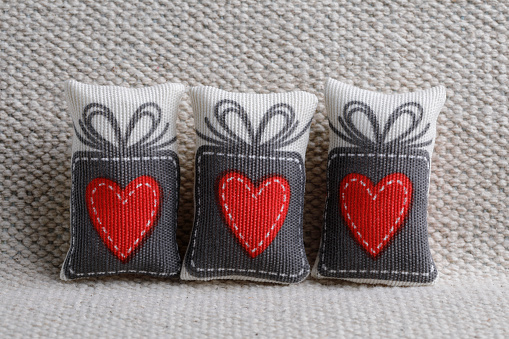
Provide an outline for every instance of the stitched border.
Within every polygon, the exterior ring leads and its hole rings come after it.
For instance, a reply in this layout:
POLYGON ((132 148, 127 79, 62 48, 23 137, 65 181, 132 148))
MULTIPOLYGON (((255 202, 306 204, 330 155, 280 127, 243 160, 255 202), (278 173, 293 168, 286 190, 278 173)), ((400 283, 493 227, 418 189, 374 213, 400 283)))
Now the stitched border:
POLYGON ((353 157, 357 156, 364 157, 376 157, 374 156, 393 158, 397 157, 421 159, 425 160, 429 171, 430 167, 430 160, 427 158, 423 156, 414 155, 406 154, 385 154, 363 153, 343 153, 337 154, 337 153, 332 155, 328 162, 328 168, 330 163, 334 158, 335 158, 339 156, 348 156, 353 157))
MULTIPOLYGON (((192 267, 198 271, 205 272, 224 271, 244 273, 257 273, 284 277, 295 278, 304 274, 305 270, 307 257, 303 248, 300 249, 302 258, 303 258, 302 269, 296 274, 289 274, 252 269, 226 268, 209 268, 209 269, 197 267, 193 259, 196 243, 196 237, 198 230, 198 224, 194 226, 190 262, 192 267)), ((198 195, 196 198, 196 208, 197 212, 195 217, 198 222, 201 211, 201 199, 199 195, 201 184, 201 167, 200 169, 201 158, 206 155, 211 155, 244 158, 259 159, 282 160, 287 160, 296 162, 299 166, 300 173, 304 180, 305 178, 302 165, 299 158, 260 156, 237 154, 222 152, 218 152, 206 151, 198 156, 196 165, 197 171, 197 189, 198 195)), ((299 213, 299 223, 302 223, 303 213, 299 213)), ((302 235, 303 230, 301 226, 299 229, 302 235)))
MULTIPOLYGON (((290 205, 286 194, 286 189, 279 179, 273 179, 268 181, 260 188, 256 194, 252 193, 251 192, 252 198, 256 199, 262 194, 263 190, 274 182, 280 185, 284 193, 283 196, 283 203, 276 219, 269 231, 266 234, 262 241, 259 242, 254 248, 250 250, 252 254, 253 253, 258 250, 258 249, 273 232, 277 224, 281 217, 286 205, 290 205)), ((251 190, 250 186, 244 182, 244 179, 236 177, 232 175, 226 181, 222 186, 222 192, 221 197, 223 202, 222 205, 224 207, 227 214, 232 223, 229 227, 233 226, 237 232, 236 232, 247 248, 246 249, 252 246, 246 241, 244 236, 240 231, 231 213, 226 202, 226 198, 224 192, 226 188, 226 184, 235 179, 239 182, 245 185, 245 187, 248 191, 252 191, 251 190)), ((285 178, 285 183, 289 186, 285 178)), ((277 234, 279 232, 279 228, 277 234)))
MULTIPOLYGON (((156 276, 165 276, 176 275, 179 270, 172 272, 154 272, 138 270, 118 270, 102 272, 76 273, 72 268, 72 263, 76 239, 75 240, 76 233, 74 229, 76 227, 74 220, 75 216, 74 205, 74 199, 75 183, 74 178, 72 180, 71 205, 71 247, 68 255, 69 259, 67 266, 69 272, 77 277, 79 277, 109 275, 123 273, 135 273, 148 274, 156 276)), ((138 161, 147 160, 171 160, 175 168, 176 178, 178 175, 178 167, 175 159, 171 156, 138 157, 121 158, 115 157, 110 158, 106 157, 95 157, 79 156, 74 159, 72 163, 72 169, 71 167, 72 175, 74 176, 76 163, 80 161, 127 161, 134 160, 138 161)), ((175 210, 178 206, 178 199, 175 199, 175 210)))
MULTIPOLYGON (((389 274, 416 275, 414 276, 428 276, 435 271, 435 266, 433 262, 431 262, 431 270, 425 273, 417 272, 397 271, 375 270, 354 270, 331 270, 324 265, 326 241, 327 217, 328 208, 330 196, 330 190, 327 188, 327 196, 324 217, 322 246, 320 250, 321 252, 321 267, 325 272, 336 273, 366 273, 389 274)), ((409 158, 413 158, 425 160, 429 171, 430 167, 429 161, 426 157, 406 154, 385 154, 363 153, 335 153, 329 159, 327 165, 327 186, 329 182, 329 172, 330 164, 334 158, 341 156, 345 157, 346 156, 373 157, 378 156, 395 158, 393 157, 409 158)))
MULTIPOLYGON (((416 272, 400 271, 378 270, 335 270, 329 269, 324 265, 322 265, 323 268, 329 272, 334 273, 363 273, 384 274, 400 274, 404 275, 423 276, 428 276, 435 271, 435 267, 432 263, 430 272, 424 273, 416 272)), ((368 278, 351 278, 354 279, 370 279, 368 278)))
MULTIPOLYGON (((108 241, 110 241, 114 247, 114 248, 120 255, 125 260, 131 253, 134 246, 138 245, 140 239, 145 236, 146 230, 151 225, 154 220, 153 218, 157 211, 159 205, 159 201, 160 197, 156 191, 149 183, 139 184, 130 192, 125 200, 112 185, 106 183, 105 181, 112 181, 110 180, 101 178, 97 178, 103 181, 97 185, 97 187, 94 187, 89 198, 90 203, 96 220, 107 237, 108 241), (150 218, 138 237, 131 245, 126 254, 122 252, 108 233, 99 216, 96 207, 92 206, 95 204, 93 197, 96 193, 99 187, 107 186, 110 191, 114 192, 117 198, 121 201, 122 205, 125 205, 130 197, 135 193, 138 188, 146 186, 151 190, 154 195, 154 204, 151 213, 150 218)), ((118 187, 116 183, 114 184, 118 187)), ((159 186, 157 188, 159 191, 159 186)), ((98 179, 94 179, 94 181, 98 179)))
MULTIPOLYGON (((387 184, 382 186, 374 196, 373 195, 369 188, 366 187, 367 184, 360 179, 352 178, 344 185, 343 190, 349 187, 350 183, 359 181, 361 185, 365 188, 370 196, 373 197, 372 200, 375 201, 378 195, 385 189, 386 185, 389 186, 395 183, 395 182, 402 187, 405 197, 403 203, 403 207, 389 232, 385 236, 382 241, 376 246, 379 251, 383 244, 388 240, 390 235, 395 231, 395 228, 401 220, 404 212, 405 214, 405 208, 404 206, 408 204, 408 190, 399 179, 397 180, 390 180, 387 184)), ((351 217, 349 212, 346 212, 346 216, 359 237, 365 245, 370 247, 371 252, 376 255, 378 253, 373 248, 364 238, 357 228, 351 217)), ((345 211, 349 210, 345 201, 345 194, 344 190, 341 194, 341 199, 344 206, 345 211)), ((339 184, 342 185, 342 183, 339 184)), ((376 187, 376 185, 373 186, 376 187)))

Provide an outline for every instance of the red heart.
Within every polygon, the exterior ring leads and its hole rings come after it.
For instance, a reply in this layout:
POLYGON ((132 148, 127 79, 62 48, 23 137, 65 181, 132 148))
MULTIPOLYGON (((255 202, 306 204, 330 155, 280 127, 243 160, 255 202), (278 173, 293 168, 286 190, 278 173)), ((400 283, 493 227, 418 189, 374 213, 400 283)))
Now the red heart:
POLYGON ((408 177, 401 173, 394 173, 383 178, 375 187, 369 178, 360 174, 352 173, 344 177, 340 185, 339 192, 340 197, 339 202, 343 217, 357 242, 373 257, 377 256, 394 236, 399 229, 403 226, 410 207, 412 196, 412 183, 408 177))
POLYGON ((249 255, 254 258, 263 252, 270 245, 277 235, 283 224, 287 215, 291 192, 288 182, 284 177, 276 175, 271 176, 255 186, 250 179, 239 173, 231 171, 222 176, 217 187, 217 198, 222 210, 225 221, 249 255))
POLYGON ((151 229, 155 226, 160 206, 160 188, 158 182, 150 176, 140 176, 128 184, 125 189, 121 189, 117 183, 105 178, 96 178, 89 183, 86 189, 86 198, 88 210, 92 223, 105 244, 117 258, 126 263, 136 248, 140 245, 151 229))

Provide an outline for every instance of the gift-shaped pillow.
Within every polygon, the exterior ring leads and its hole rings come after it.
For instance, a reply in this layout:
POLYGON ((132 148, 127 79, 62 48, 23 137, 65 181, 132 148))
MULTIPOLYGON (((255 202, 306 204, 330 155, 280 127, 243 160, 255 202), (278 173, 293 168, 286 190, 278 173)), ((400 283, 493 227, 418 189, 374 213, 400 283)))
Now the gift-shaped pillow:
POLYGON ((61 278, 65 280, 85 277, 124 274, 141 274, 165 277, 178 276, 180 269, 180 261, 176 240, 177 209, 179 192, 179 163, 176 151, 176 120, 179 103, 186 88, 180 84, 164 84, 146 88, 132 89, 113 86, 98 86, 82 84, 75 81, 68 81, 65 87, 67 100, 74 127, 72 150, 71 225, 71 245, 61 271, 61 278))
POLYGON ((302 92, 263 94, 232 93, 209 87, 190 88, 190 94, 198 137, 195 164, 195 220, 181 275, 183 280, 237 279, 286 283, 296 283, 306 278, 310 271, 303 244, 303 211, 305 184, 304 156, 308 141, 311 120, 317 105, 317 98, 313 94, 302 92))
POLYGON ((326 82, 325 97, 330 124, 330 143, 327 170, 328 193, 325 211, 321 245, 312 275, 318 278, 338 278, 358 282, 394 285, 417 285, 434 283, 438 273, 430 253, 427 228, 427 209, 431 159, 434 143, 437 117, 445 101, 445 89, 441 86, 413 93, 390 95, 364 90, 330 79, 326 82))

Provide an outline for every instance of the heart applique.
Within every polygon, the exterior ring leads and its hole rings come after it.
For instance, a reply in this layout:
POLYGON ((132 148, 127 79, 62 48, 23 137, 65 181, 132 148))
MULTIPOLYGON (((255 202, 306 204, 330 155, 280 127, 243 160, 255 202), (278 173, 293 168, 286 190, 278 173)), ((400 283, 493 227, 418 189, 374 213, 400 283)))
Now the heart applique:
POLYGON ((123 190, 116 182, 103 178, 96 178, 87 185, 86 192, 86 198, 88 210, 92 223, 105 244, 118 259, 125 263, 129 261, 132 254, 155 225, 159 210, 161 194, 158 182, 150 176, 141 176, 130 182, 123 190))
POLYGON ((372 181, 364 175, 354 173, 346 175, 341 182, 339 190, 339 202, 342 214, 345 221, 357 242, 374 258, 380 253, 403 225, 411 204, 413 186, 409 178, 401 173, 393 173, 383 178, 377 185, 373 185, 372 181))
POLYGON ((254 258, 265 251, 275 238, 280 230, 285 220, 288 210, 291 192, 288 182, 284 177, 276 175, 271 176, 262 181, 258 185, 254 185, 250 179, 240 173, 231 171, 223 175, 219 181, 217 188, 217 198, 222 210, 225 221, 240 243, 251 257, 254 258))

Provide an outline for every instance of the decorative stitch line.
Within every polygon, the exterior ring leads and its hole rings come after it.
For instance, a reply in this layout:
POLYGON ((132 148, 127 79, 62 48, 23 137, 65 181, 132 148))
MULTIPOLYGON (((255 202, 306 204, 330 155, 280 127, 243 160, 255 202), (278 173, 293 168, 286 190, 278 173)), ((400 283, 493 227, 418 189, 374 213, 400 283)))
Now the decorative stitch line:
MULTIPOLYGON (((162 276, 175 275, 178 271, 168 272, 155 272, 136 270, 122 270, 103 272, 77 273, 72 269, 72 263, 75 246, 75 224, 72 219, 71 223, 72 227, 71 232, 71 247, 69 257, 69 262, 67 266, 70 273, 79 277, 88 276, 106 275, 110 274, 127 273, 135 273, 148 274, 156 276, 162 276)), ((175 168, 176 175, 177 173, 177 165, 175 159, 169 156, 140 157, 122 158, 97 158, 99 157, 92 158, 84 156, 75 158, 72 164, 72 173, 74 174, 75 165, 79 161, 117 161, 124 160, 122 161, 135 160, 171 160, 175 168)), ((71 194, 71 218, 74 219, 74 194, 71 194)), ((76 190, 72 179, 72 191, 76 190)), ((178 199, 176 199, 175 205, 178 206, 178 199)))
MULTIPOLYGON (((328 205, 330 197, 330 191, 328 188, 327 193, 326 205, 324 214, 323 237, 322 248, 320 249, 321 253, 321 268, 325 271, 332 273, 367 273, 367 270, 332 270, 328 268, 324 265, 327 227, 327 217, 328 205)), ((337 154, 337 153, 332 155, 328 161, 327 168, 328 170, 333 159, 339 156, 361 156, 365 157, 370 156, 380 156, 403 157, 407 157, 421 159, 425 160, 429 171, 429 160, 422 156, 417 156, 405 154, 384 154, 362 153, 343 153, 337 154)), ((388 274, 418 275, 427 276, 434 272, 435 268, 433 263, 431 263, 431 268, 430 272, 424 273, 417 272, 395 271, 388 271, 388 274)), ((386 271, 370 271, 370 273, 381 273, 386 271)), ((329 177, 327 177, 327 182, 329 181, 329 177)))
MULTIPOLYGON (((280 212, 276 218, 276 222, 272 225, 270 230, 266 234, 264 239, 255 247, 250 251, 254 253, 272 233, 277 223, 281 217, 282 212, 284 209, 287 202, 287 198, 286 194, 283 194, 283 203, 281 207, 280 212)), ((224 192, 226 186, 225 182, 222 187, 222 192, 221 196, 223 201, 223 205, 227 212, 229 209, 226 203, 226 198, 224 192)), ((260 196, 263 191, 265 187, 269 186, 273 181, 268 181, 264 186, 260 188, 256 195, 252 194, 253 199, 257 199, 257 196, 260 196)), ((234 228, 238 231, 239 230, 233 219, 233 217, 229 211, 228 216, 233 223, 234 228)), ((251 188, 246 184, 244 182, 241 178, 237 178, 237 182, 238 181, 244 184, 247 190, 251 191, 251 188)), ((274 179, 274 182, 278 183, 281 187, 284 192, 285 188, 282 183, 278 179, 274 179)), ((227 183, 236 178, 232 176, 227 179, 227 183)), ((239 232, 238 233, 241 239, 244 240, 245 237, 239 232)), ((250 247, 250 244, 245 241, 244 242, 247 247, 250 247)))
MULTIPOLYGON (((144 185, 150 188, 155 196, 157 196, 157 193, 148 182, 144 184, 138 184, 128 195, 129 198, 136 190, 144 185)), ((97 221, 101 226, 102 231, 106 234, 108 233, 98 215, 97 209, 93 206, 92 209, 97 221)), ((128 250, 127 255, 129 255, 132 251, 132 246, 137 245, 141 237, 145 236, 146 230, 143 230, 138 238, 134 242, 128 250)), ((114 249, 119 253, 121 257, 125 259, 127 257, 124 253, 120 251, 118 247, 114 244, 113 239, 108 235, 107 239, 114 245, 114 249)), ((151 217, 153 217, 156 212, 156 209, 158 205, 158 200, 154 199, 154 204, 153 208, 154 208, 151 212, 151 217)), ((97 187, 92 190, 90 198, 91 205, 94 205, 93 195, 97 193, 97 187)), ((124 206, 127 203, 128 199, 123 200, 119 193, 116 193, 117 198, 121 201, 124 206)), ((148 228, 152 222, 150 219, 144 228, 148 228)), ((108 190, 114 191, 114 188, 110 185, 108 185, 108 190)), ((103 181, 98 187, 106 185, 103 181)))
MULTIPOLYGON (((377 249, 380 249, 384 242, 388 240, 390 234, 392 234, 396 225, 401 221, 401 217, 405 211, 404 206, 399 213, 399 217, 396 219, 395 223, 392 227, 389 232, 383 239, 383 241, 378 244, 377 249)), ((403 201, 403 206, 407 205, 408 199, 407 195, 409 194, 407 189, 400 180, 396 180, 397 184, 402 186, 405 196, 404 203, 403 201)), ((363 239, 362 235, 359 231, 355 231, 361 240, 362 238, 363 243, 370 247, 371 252, 375 254, 377 253, 369 244, 366 240, 363 239)), ((350 217, 350 213, 346 212, 347 217, 350 222, 355 230, 358 228, 357 227, 350 217)), ((372 200, 375 201, 379 193, 385 189, 385 185, 382 185, 377 194, 375 194, 372 200)), ((361 180, 360 182, 363 187, 365 187, 369 195, 373 196, 372 192, 367 188, 365 183, 361 180)), ((345 195, 346 194, 342 193, 342 198, 345 210, 348 210, 345 200, 345 195)), ((387 183, 387 186, 394 184, 394 180, 392 180, 387 183)), ((355 178, 351 178, 349 182, 355 182, 358 180, 355 178)), ((349 183, 345 183, 344 190, 349 186, 349 183)))
POLYGON ((424 276, 428 276, 435 271, 435 267, 432 263, 430 272, 423 273, 417 272, 400 271, 378 270, 336 270, 328 269, 325 265, 321 266, 326 270, 332 273, 362 273, 383 274, 393 274, 412 275, 417 276, 419 275, 424 276))
MULTIPOLYGON (((301 248, 301 255, 303 255, 303 268, 296 274, 288 274, 277 272, 271 272, 260 270, 247 269, 229 268, 212 268, 206 269, 197 267, 193 259, 195 251, 196 241, 196 237, 198 229, 197 224, 193 233, 193 238, 190 263, 197 271, 209 271, 207 272, 219 271, 242 272, 266 274, 271 275, 294 278, 304 274, 305 259, 305 253, 301 248)), ((214 152, 204 152, 197 158, 197 172, 198 170, 197 183, 199 188, 201 184, 200 179, 201 168, 200 170, 201 158, 205 155, 211 155, 235 157, 245 158, 260 159, 283 160, 295 161, 299 166, 300 173, 302 174, 302 166, 298 158, 258 156, 226 153, 214 152)), ((198 220, 201 213, 201 200, 198 194, 197 201, 197 211, 196 220, 198 220)), ((302 219, 301 213, 299 216, 300 220, 302 219)))
POLYGON ((394 157, 405 157, 410 158, 421 159, 425 160, 429 171, 430 167, 429 161, 426 157, 406 154, 385 154, 363 153, 342 153, 340 154, 333 154, 330 159, 328 163, 333 159, 339 156, 346 156, 353 157, 357 156, 362 157, 374 157, 376 156, 393 158, 394 157))

